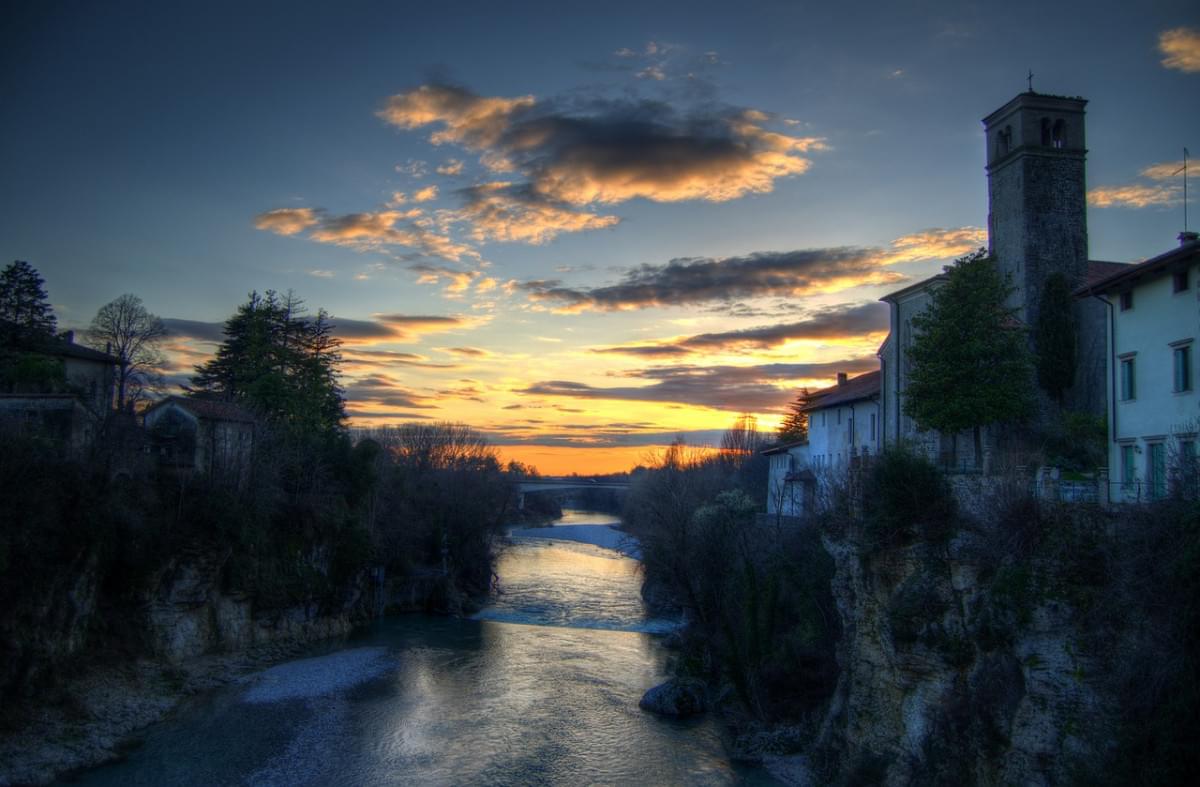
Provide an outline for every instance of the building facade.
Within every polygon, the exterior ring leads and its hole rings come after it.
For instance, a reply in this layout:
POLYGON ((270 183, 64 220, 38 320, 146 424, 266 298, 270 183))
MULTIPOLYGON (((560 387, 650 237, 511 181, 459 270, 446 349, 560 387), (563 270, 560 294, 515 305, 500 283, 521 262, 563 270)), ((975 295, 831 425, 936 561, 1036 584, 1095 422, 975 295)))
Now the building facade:
POLYGON ((1106 367, 1110 395, 1108 460, 1110 501, 1131 502, 1157 499, 1169 494, 1177 484, 1196 484, 1197 437, 1200 432, 1200 398, 1196 368, 1200 327, 1200 241, 1195 233, 1183 233, 1179 248, 1094 281, 1077 291, 1077 295, 1102 305, 1108 315, 1106 367))

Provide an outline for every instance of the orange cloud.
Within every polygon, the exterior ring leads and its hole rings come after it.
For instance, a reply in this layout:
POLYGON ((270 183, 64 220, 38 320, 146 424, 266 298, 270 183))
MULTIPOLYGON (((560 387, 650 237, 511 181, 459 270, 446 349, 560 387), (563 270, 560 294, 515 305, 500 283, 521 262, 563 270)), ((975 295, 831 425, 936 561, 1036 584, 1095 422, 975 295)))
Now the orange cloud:
POLYGON ((455 214, 456 219, 469 223, 471 236, 478 241, 494 240, 508 242, 524 242, 538 245, 548 242, 561 233, 605 228, 616 225, 620 219, 615 216, 605 216, 571 209, 540 198, 528 191, 504 182, 493 182, 467 189, 467 204, 455 214))
POLYGON ((436 123, 443 123, 443 128, 431 135, 430 142, 438 145, 450 142, 462 143, 474 148, 493 146, 509 126, 511 116, 519 110, 533 106, 536 100, 531 96, 512 98, 492 98, 477 96, 459 88, 436 85, 424 85, 410 92, 390 97, 377 115, 387 122, 405 129, 413 129, 436 123))
POLYGON ((1180 27, 1162 32, 1159 37, 1158 46, 1159 52, 1166 56, 1160 61, 1164 67, 1190 73, 1200 72, 1200 30, 1184 27, 1180 27))
POLYGON ((1168 180, 1181 175, 1184 167, 1184 162, 1180 160, 1171 162, 1163 162, 1151 165, 1142 169, 1139 174, 1143 177, 1158 181, 1168 180))
POLYGON ((439 190, 437 185, 431 185, 415 191, 412 197, 412 201, 418 203, 432 201, 438 197, 439 190))
POLYGON ((1179 189, 1173 186, 1151 186, 1132 184, 1123 186, 1104 186, 1094 188, 1088 191, 1088 201, 1090 205, 1099 208, 1119 207, 1136 208, 1143 208, 1155 206, 1169 206, 1177 203, 1179 198, 1179 189))
POLYGON ((319 222, 315 210, 311 208, 281 208, 262 213, 255 217, 254 226, 258 229, 273 232, 280 235, 289 236, 297 234, 319 222))
POLYGON ((987 233, 985 229, 976 227, 963 227, 955 229, 929 229, 903 236, 892 241, 890 253, 886 254, 882 262, 889 264, 931 259, 943 259, 963 256, 987 244, 987 233))

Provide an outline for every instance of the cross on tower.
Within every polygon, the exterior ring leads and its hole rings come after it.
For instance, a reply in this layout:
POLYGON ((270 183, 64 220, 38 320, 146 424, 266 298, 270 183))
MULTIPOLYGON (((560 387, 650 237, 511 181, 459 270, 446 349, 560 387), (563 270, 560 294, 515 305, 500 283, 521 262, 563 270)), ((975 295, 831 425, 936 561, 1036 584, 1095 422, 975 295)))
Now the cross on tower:
POLYGON ((1034 74, 1030 69, 1027 76, 1028 84, 1028 89, 1031 94, 1033 91, 1032 85, 1032 81, 1034 74))

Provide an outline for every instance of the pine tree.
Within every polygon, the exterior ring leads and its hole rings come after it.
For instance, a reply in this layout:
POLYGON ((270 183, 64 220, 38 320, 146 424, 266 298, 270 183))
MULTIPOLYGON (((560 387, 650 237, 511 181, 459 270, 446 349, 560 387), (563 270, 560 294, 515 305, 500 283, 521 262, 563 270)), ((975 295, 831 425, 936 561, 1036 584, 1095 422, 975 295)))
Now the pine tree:
POLYGON ((795 400, 788 404, 788 412, 778 431, 777 435, 780 442, 787 443, 803 442, 808 438, 808 414, 805 410, 811 400, 811 394, 808 388, 803 388, 795 400))
POLYGON ((982 459, 981 427, 995 423, 1019 421, 1029 414, 1032 403, 1031 391, 1032 371, 1025 333, 1006 300, 1011 290, 992 260, 982 248, 946 267, 947 281, 933 293, 929 309, 911 320, 916 333, 910 352, 912 364, 907 385, 904 411, 923 429, 935 429, 952 436, 966 429, 973 429, 977 463, 982 459))
POLYGON ((37 271, 26 261, 14 261, 0 273, 0 321, 7 323, 6 332, 14 331, 27 339, 49 338, 54 336, 56 329, 56 321, 44 287, 44 281, 37 271))
POLYGON ((343 391, 339 383, 340 341, 332 335, 332 325, 326 312, 321 309, 315 318, 306 318, 303 303, 290 293, 282 298, 272 290, 262 295, 255 292, 224 325, 225 337, 214 358, 196 367, 189 391, 197 395, 215 397, 249 406, 271 421, 301 432, 340 430, 345 418, 343 391))
POLYGON ((1064 392, 1073 385, 1077 363, 1076 342, 1076 326, 1073 314, 1073 300, 1068 282, 1064 274, 1056 272, 1047 277, 1041 298, 1038 317, 1035 328, 1037 383, 1057 402, 1062 404, 1064 392))

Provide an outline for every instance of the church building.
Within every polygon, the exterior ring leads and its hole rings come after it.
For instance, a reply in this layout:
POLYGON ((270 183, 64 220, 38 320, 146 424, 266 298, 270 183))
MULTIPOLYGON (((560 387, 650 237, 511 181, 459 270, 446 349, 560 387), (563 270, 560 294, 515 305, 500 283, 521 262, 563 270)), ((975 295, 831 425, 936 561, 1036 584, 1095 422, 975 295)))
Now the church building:
MULTIPOLYGON (((987 246, 1012 290, 1009 303, 1019 321, 1029 328, 1036 324, 1045 281, 1053 273, 1063 273, 1073 289, 1127 266, 1088 259, 1086 192, 1085 99, 1047 95, 1031 91, 1020 94, 984 118, 989 205, 987 246)), ((904 411, 913 336, 912 318, 926 309, 934 292, 947 278, 940 274, 883 297, 890 307, 890 334, 879 350, 882 375, 881 405, 884 443, 912 443, 942 466, 987 470, 995 464, 997 452, 1019 452, 1021 436, 1012 429, 992 429, 983 441, 984 457, 974 457, 974 443, 969 435, 946 435, 933 431, 920 431, 904 411)), ((1075 305, 1075 318, 1079 331, 1078 366, 1072 388, 1066 392, 1065 408, 1101 414, 1105 411, 1105 313, 1102 303, 1080 300, 1075 305)), ((1034 426, 1053 417, 1057 408, 1039 389, 1034 426)))

